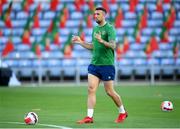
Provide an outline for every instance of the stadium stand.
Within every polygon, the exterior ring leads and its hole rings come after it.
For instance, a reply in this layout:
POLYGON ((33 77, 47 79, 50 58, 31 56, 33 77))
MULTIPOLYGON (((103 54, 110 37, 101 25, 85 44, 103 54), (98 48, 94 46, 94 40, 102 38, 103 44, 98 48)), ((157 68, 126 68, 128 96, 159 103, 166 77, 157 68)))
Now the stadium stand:
POLYGON ((75 0, 62 0, 55 2, 56 0, 47 1, 37 0, 19 0, 11 2, 11 1, 2 0, 0 10, 1 17, 0 24, 0 44, 1 62, 5 63, 15 72, 19 79, 29 78, 31 81, 40 74, 44 77, 46 81, 50 81, 54 77, 58 77, 59 80, 64 80, 68 77, 72 77, 74 79, 78 74, 82 77, 87 77, 87 68, 91 58, 91 52, 78 45, 72 46, 69 39, 70 35, 80 35, 86 40, 90 42, 91 40, 92 25, 97 25, 93 20, 93 15, 91 11, 91 6, 103 6, 110 9, 107 19, 116 25, 121 22, 121 26, 116 26, 117 34, 117 41, 122 47, 121 53, 115 52, 116 57, 120 56, 121 57, 116 59, 116 65, 118 80, 124 77, 128 77, 132 80, 139 76, 144 79, 149 79, 151 69, 153 64, 155 76, 158 76, 160 80, 170 78, 173 80, 180 80, 180 48, 180 1, 176 0, 161 0, 162 11, 158 9, 156 0, 134 0, 134 2, 127 0, 115 0, 115 4, 110 0, 98 0, 90 1, 81 0, 79 2, 75 0), (115 22, 118 15, 117 11, 120 7, 122 10, 122 17, 115 22), (125 51, 125 44, 130 46, 125 51), (140 41, 136 40, 138 33, 139 35, 140 41), (11 25, 8 22, 8 16, 10 17, 11 25), (126 36, 128 41, 126 44, 124 38, 126 36), (134 6, 135 10, 131 10, 131 6, 134 6), (150 39, 154 36, 156 41, 150 39), (38 66, 43 69, 39 71, 38 66), (169 40, 163 39, 165 36, 169 40), (154 43, 157 43, 155 48, 154 43), (149 52, 147 48, 151 49, 149 52), (94 3, 89 5, 90 2, 94 3))

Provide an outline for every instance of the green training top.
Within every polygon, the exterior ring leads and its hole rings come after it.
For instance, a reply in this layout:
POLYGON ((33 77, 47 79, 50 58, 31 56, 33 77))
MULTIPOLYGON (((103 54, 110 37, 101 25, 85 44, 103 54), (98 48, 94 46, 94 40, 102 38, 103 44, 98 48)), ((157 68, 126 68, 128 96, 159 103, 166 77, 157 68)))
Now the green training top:
POLYGON ((98 41, 95 37, 95 35, 96 33, 101 34, 101 38, 106 41, 108 42, 112 40, 114 40, 115 42, 116 36, 116 32, 114 26, 109 23, 107 23, 103 26, 97 26, 93 28, 92 39, 93 47, 93 51, 92 49, 93 56, 91 62, 91 64, 96 65, 114 65, 114 50, 105 46, 104 44, 98 42, 98 41))

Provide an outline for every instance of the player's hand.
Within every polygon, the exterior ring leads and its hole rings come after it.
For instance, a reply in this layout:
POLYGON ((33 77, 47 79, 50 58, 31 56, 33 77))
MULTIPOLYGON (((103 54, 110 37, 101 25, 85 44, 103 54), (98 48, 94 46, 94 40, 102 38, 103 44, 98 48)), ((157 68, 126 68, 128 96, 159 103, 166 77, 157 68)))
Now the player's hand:
POLYGON ((82 43, 82 41, 80 37, 78 36, 72 35, 72 43, 82 43))
POLYGON ((96 33, 95 34, 95 38, 101 43, 103 43, 103 39, 102 39, 100 34, 96 33))

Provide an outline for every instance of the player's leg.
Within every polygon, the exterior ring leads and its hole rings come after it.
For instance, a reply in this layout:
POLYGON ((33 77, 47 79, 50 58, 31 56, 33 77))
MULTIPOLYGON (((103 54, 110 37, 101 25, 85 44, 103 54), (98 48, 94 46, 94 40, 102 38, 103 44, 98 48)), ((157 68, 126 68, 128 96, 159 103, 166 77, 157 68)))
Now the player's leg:
POLYGON ((108 96, 110 96, 118 108, 119 107, 122 105, 123 105, 122 100, 120 96, 118 94, 114 89, 113 85, 114 81, 112 80, 108 81, 104 81, 104 87, 106 92, 108 96))
POLYGON ((88 109, 94 109, 94 107, 96 103, 96 91, 99 85, 100 81, 100 79, 94 75, 90 74, 88 74, 88 94, 87 105, 88 109))
POLYGON ((115 67, 112 65, 108 66, 101 66, 100 69, 100 74, 104 83, 105 90, 106 92, 112 99, 115 103, 117 107, 119 107, 123 105, 122 102, 121 98, 114 89, 113 84, 114 86, 115 71, 115 67))
POLYGON ((119 109, 119 113, 118 117, 115 121, 116 123, 120 123, 124 121, 128 115, 124 108, 123 103, 121 98, 118 94, 114 89, 113 82, 115 82, 111 80, 109 81, 104 81, 104 84, 105 90, 107 94, 108 95, 110 96, 116 105, 119 109))
POLYGON ((77 123, 81 124, 88 123, 93 123, 93 117, 94 109, 96 102, 96 91, 99 85, 100 81, 100 79, 94 75, 90 74, 88 74, 88 91, 87 106, 87 117, 86 117, 83 119, 77 122, 77 123))

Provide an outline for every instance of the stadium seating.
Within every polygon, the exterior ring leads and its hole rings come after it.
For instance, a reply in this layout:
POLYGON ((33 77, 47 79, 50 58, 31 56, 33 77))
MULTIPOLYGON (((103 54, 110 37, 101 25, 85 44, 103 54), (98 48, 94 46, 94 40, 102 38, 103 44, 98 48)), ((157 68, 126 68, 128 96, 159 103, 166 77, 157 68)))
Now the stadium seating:
MULTIPOLYGON (((81 7, 81 11, 77 11, 73 1, 61 0, 54 11, 50 9, 50 1, 35 1, 30 6, 28 13, 24 11, 21 4, 23 1, 14 1, 10 15, 13 27, 9 29, 1 18, 0 23, 0 30, 4 33, 0 37, 0 52, 1 54, 9 38, 11 38, 14 45, 14 50, 4 58, 2 58, 2 62, 7 64, 10 67, 18 74, 18 77, 24 77, 38 76, 39 72, 43 76, 70 77, 68 76, 75 77, 78 69, 80 76, 87 76, 87 68, 91 58, 91 52, 78 45, 73 45, 72 58, 65 58, 62 50, 68 39, 69 34, 78 35, 80 23, 82 23, 82 28, 85 34, 85 38, 89 43, 91 40, 92 28, 87 28, 86 21, 84 20, 89 10, 88 4, 86 3, 81 7), (44 34, 45 34, 50 25, 52 20, 61 12, 65 4, 69 11, 69 17, 67 20, 65 28, 58 27, 58 33, 60 40, 60 44, 58 45, 51 41, 50 46, 50 51, 46 51, 45 48, 41 45, 41 57, 40 61, 32 50, 30 46, 22 43, 22 36, 29 17, 32 16, 39 3, 41 3, 41 10, 38 15, 39 19, 40 27, 36 28, 31 27, 30 39, 32 45, 34 41, 39 42, 44 34), (42 68, 40 72, 38 68, 40 64, 42 68)), ((158 75, 162 74, 167 75, 173 75, 174 71, 178 71, 175 76, 179 77, 180 71, 180 56, 174 58, 173 49, 173 43, 177 40, 180 47, 180 11, 179 13, 180 5, 180 1, 174 1, 170 3, 163 4, 163 13, 156 11, 156 0, 147 1, 145 0, 139 0, 134 12, 129 11, 129 0, 116 0, 116 4, 113 4, 108 0, 111 15, 108 14, 108 21, 113 16, 114 21, 118 7, 121 7, 124 17, 122 21, 122 27, 116 28, 117 34, 117 41, 121 41, 126 33, 130 44, 130 48, 127 52, 123 54, 121 59, 116 62, 117 66, 116 66, 119 76, 135 76, 137 75, 146 76, 151 69, 152 64, 156 67, 155 74, 158 75), (164 19, 168 17, 168 13, 172 5, 176 11, 176 18, 173 27, 169 31, 169 42, 165 43, 161 41, 160 36, 163 29, 164 19), (134 36, 135 28, 138 23, 138 17, 143 13, 145 2, 148 10, 148 19, 147 26, 141 32, 141 43, 137 43, 134 36), (159 49, 153 52, 150 60, 144 50, 151 36, 154 31, 155 31, 159 47, 159 49)), ((4 14, 9 6, 9 2, 8 2, 1 6, 4 14)), ((95 5, 101 6, 102 1, 94 1, 95 5)), ((93 25, 97 24, 92 21, 93 25)), ((180 48, 177 52, 180 53, 180 48)))

